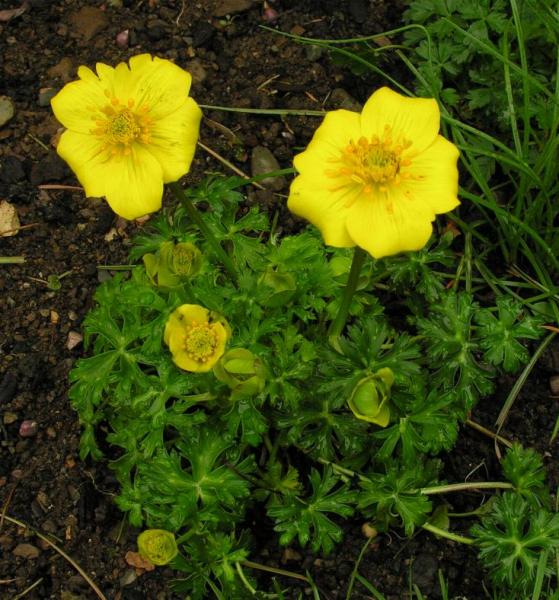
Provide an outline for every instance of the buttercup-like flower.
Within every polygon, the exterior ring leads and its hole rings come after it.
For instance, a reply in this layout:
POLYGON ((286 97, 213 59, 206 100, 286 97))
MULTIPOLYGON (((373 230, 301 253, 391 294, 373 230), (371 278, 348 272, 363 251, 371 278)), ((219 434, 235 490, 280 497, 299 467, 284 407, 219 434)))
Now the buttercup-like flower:
POLYGON ((137 538, 137 542, 139 553, 142 557, 148 559, 153 565, 162 566, 168 564, 179 553, 174 534, 168 531, 159 529, 148 529, 139 534, 137 538))
POLYGON ((319 228, 326 244, 337 247, 359 246, 376 258, 421 249, 429 239, 436 214, 444 213, 458 206, 458 149, 439 134, 440 114, 436 100, 405 97, 383 86, 371 96, 360 113, 343 110, 330 111, 315 133, 307 149, 294 158, 294 165, 299 173, 291 185, 288 206, 293 213, 305 218, 319 228))
POLYGON ((170 316, 165 326, 164 339, 170 350, 175 364, 182 369, 191 372, 207 372, 214 366, 224 353, 226 344, 230 336, 230 328, 226 321, 200 305, 184 304, 175 310, 170 316))
POLYGON ((156 211, 161 208, 164 183, 176 181, 188 171, 194 155, 202 113, 195 101, 188 96, 191 83, 191 75, 170 61, 144 54, 130 58, 129 64, 121 63, 114 68, 101 63, 96 64, 97 74, 82 65, 78 70, 79 80, 68 84, 50 101, 56 117, 66 128, 59 141, 57 152, 70 166, 84 188, 86 196, 100 197, 105 196, 113 211, 124 218, 131 219, 156 211))

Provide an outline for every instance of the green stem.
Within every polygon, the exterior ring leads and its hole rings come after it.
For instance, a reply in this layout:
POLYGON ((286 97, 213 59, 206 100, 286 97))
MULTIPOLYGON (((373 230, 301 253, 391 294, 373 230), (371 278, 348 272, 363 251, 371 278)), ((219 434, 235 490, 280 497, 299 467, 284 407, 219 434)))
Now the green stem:
POLYGON ((328 332, 329 341, 333 347, 339 350, 339 346, 338 339, 345 326, 353 296, 357 287, 360 272, 366 256, 366 252, 356 245, 350 271, 340 307, 336 316, 330 325, 328 332))
POLYGON ((469 545, 473 545, 475 543, 473 539, 469 538, 456 534, 451 533, 428 523, 425 523, 422 528, 433 533, 438 536, 442 537, 461 543, 469 545))
POLYGON ((233 281, 237 283, 238 276, 234 264, 229 256, 222 247, 217 239, 192 202, 187 196, 177 182, 167 184, 169 188, 178 200, 182 203, 186 210, 190 219, 197 225, 205 238, 221 261, 223 265, 228 272, 233 281))
POLYGON ((3 257, 0 256, 0 264, 21 264, 25 263, 25 259, 23 256, 3 257))
POLYGON ((485 489, 513 489, 513 484, 506 482, 467 482, 463 483, 459 483, 430 487, 421 488, 420 492, 425 495, 434 495, 467 490, 472 489, 472 490, 485 489))

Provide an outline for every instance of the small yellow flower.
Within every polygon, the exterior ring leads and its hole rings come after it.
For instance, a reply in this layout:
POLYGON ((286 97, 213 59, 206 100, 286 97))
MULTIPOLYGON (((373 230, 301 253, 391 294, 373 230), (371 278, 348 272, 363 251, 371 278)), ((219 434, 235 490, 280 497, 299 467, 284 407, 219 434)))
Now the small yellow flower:
POLYGON ((153 565, 162 566, 168 564, 179 553, 174 534, 168 531, 159 529, 148 529, 139 534, 137 538, 137 543, 140 556, 150 561, 153 565))
POLYGON ((156 211, 161 207, 164 183, 176 181, 188 171, 194 155, 202 113, 193 99, 188 96, 191 83, 191 75, 167 60, 143 54, 131 58, 129 64, 121 63, 114 68, 101 63, 96 64, 97 75, 82 65, 78 70, 79 80, 68 84, 50 101, 56 117, 66 128, 59 141, 57 152, 70 166, 83 186, 87 196, 99 197, 105 196, 113 211, 128 220, 156 211))
POLYGON ((294 165, 299 173, 291 185, 288 206, 293 213, 305 218, 319 228, 326 244, 337 247, 359 246, 376 258, 421 249, 429 239, 436 214, 444 213, 458 206, 458 149, 439 134, 440 115, 437 103, 432 99, 407 98, 385 87, 376 91, 369 99, 360 113, 343 110, 330 111, 315 133, 307 149, 294 158, 294 165))
POLYGON ((164 341, 169 347, 175 364, 182 369, 191 372, 205 372, 210 371, 224 353, 226 344, 230 336, 230 328, 225 320, 216 316, 202 306, 190 304, 185 304, 173 311, 166 324, 164 334, 164 341))

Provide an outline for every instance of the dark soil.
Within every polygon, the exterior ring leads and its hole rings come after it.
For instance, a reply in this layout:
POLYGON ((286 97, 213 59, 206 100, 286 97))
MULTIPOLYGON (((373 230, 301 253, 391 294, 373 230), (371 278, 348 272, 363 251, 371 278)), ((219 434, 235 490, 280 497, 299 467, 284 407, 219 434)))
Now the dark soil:
MULTIPOLYGON (((194 74, 193 98, 204 104, 261 108, 335 108, 362 101, 383 82, 373 76, 358 79, 320 52, 259 28, 264 22, 262 0, 124 0, 120 3, 79 0, 27 0, 24 13, 0 24, 0 95, 8 96, 15 105, 15 116, 0 129, 0 199, 13 203, 25 228, 14 237, 0 237, 0 256, 25 256, 25 264, 0 265, 0 599, 86 599, 98 597, 69 562, 31 531, 43 532, 80 565, 110 600, 173 598, 166 585, 174 573, 163 569, 138 576, 123 557, 135 547, 136 531, 128 530, 112 501, 116 484, 106 464, 82 463, 77 456, 80 427, 67 399, 68 373, 83 350, 81 343, 69 349, 98 285, 108 274, 98 266, 126 263, 129 238, 141 225, 120 222, 102 201, 85 200, 79 191, 56 187, 76 185, 74 177, 52 149, 58 126, 48 106, 49 97, 74 77, 78 65, 113 64, 145 51, 173 60, 194 74), (49 288, 48 276, 63 274, 58 290, 49 288), (128 29, 127 47, 117 45, 116 36, 128 29), (21 520, 33 530, 16 527, 10 519, 21 520), (55 189, 39 189, 47 183, 55 189)), ((409 597, 410 581, 418 585, 425 597, 440 598, 436 572, 441 568, 453 597, 484 598, 483 573, 472 549, 420 532, 410 540, 393 536, 380 536, 365 554, 359 571, 390 599, 409 597)), ((296 148, 306 145, 317 123, 310 118, 292 117, 280 118, 207 111, 200 141, 249 174, 251 149, 260 144, 269 148, 282 166, 288 166, 296 148)), ((279 17, 271 24, 282 30, 321 38, 351 37, 379 32, 401 24, 402 3, 389 0, 278 0, 272 4, 279 17)), ((559 370, 551 351, 535 370, 515 404, 503 435, 543 452, 549 465, 552 488, 558 485, 557 446, 548 445, 558 409, 548 390, 548 378, 559 370)), ((344 541, 329 558, 313 557, 297 547, 282 555, 271 540, 254 550, 253 561, 312 575, 324 599, 345 599, 349 576, 365 540, 359 522, 348 524, 344 541)), ((445 478, 450 482, 501 478, 493 441, 466 427, 454 452, 446 458, 445 478)), ((490 428, 513 382, 503 380, 500 394, 479 406, 472 418, 490 428)), ((279 211, 283 230, 293 228, 282 195, 253 189, 250 199, 279 211)), ((188 181, 197 181, 206 173, 226 168, 200 149, 188 181)), ((475 493, 445 498, 458 513, 477 507, 484 498, 475 493)), ((281 579, 281 586, 308 596, 311 591, 292 579, 281 579)), ((0 9, 19 8, 18 0, 1 0, 0 9)), ((352 598, 371 597, 357 584, 352 598)), ((383 65, 394 74, 396 65, 383 65)))

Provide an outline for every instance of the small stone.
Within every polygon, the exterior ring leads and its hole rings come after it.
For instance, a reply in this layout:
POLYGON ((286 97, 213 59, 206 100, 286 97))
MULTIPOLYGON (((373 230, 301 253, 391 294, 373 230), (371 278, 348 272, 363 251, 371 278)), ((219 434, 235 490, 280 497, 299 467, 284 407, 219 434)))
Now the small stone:
POLYGON ((117 34, 115 40, 118 47, 123 48, 127 48, 129 44, 129 30, 127 29, 122 31, 117 34))
POLYGON ((66 346, 67 350, 71 350, 81 343, 83 340, 83 336, 78 332, 74 331, 70 331, 68 334, 66 346))
POLYGON ((4 125, 13 117, 15 113, 15 109, 14 105, 12 101, 9 97, 5 96, 0 96, 0 128, 4 125))
POLYGON ((57 89, 48 87, 46 88, 41 88, 39 92, 38 103, 40 107, 46 107, 50 106, 50 102, 53 97, 57 94, 57 89))
POLYGON ((18 417, 16 413, 10 412, 5 412, 3 416, 3 422, 5 425, 9 425, 17 421, 18 417))
POLYGON ((429 553, 421 553, 414 559, 412 566, 412 571, 413 581, 421 590, 430 595, 435 585, 436 573, 439 565, 435 556, 429 553))
POLYGON ((11 401, 15 394, 17 387, 17 380, 15 375, 11 371, 7 371, 4 375, 0 384, 0 406, 11 401))
POLYGON ((559 396, 559 375, 555 375, 551 377, 550 378, 549 382, 550 390, 553 396, 559 396))
POLYGON ((27 543, 19 543, 13 551, 13 555, 27 559, 36 559, 40 555, 40 551, 37 547, 27 543))
POLYGON ((134 569, 127 569, 124 574, 120 577, 119 581, 120 587, 125 587, 131 585, 138 578, 134 569))
POLYGON ((56 430, 51 426, 46 429, 46 430, 47 437, 50 439, 56 439, 57 435, 56 430))
POLYGON ((51 152, 38 162, 33 164, 31 171, 30 180, 33 185, 37 185, 49 182, 59 182, 65 178, 69 173, 69 170, 65 162, 54 152, 51 152))
POLYGON ((218 18, 223 17, 227 15, 234 14, 246 11, 252 7, 252 0, 219 0, 216 5, 213 11, 213 16, 218 18))
POLYGON ((59 78, 65 83, 69 82, 72 78, 73 66, 73 61, 68 57, 63 57, 57 64, 52 67, 48 69, 47 74, 52 79, 59 78))
POLYGON ((198 84, 203 82, 207 78, 207 73, 199 59, 195 58, 196 59, 191 60, 186 63, 185 68, 191 75, 193 84, 198 84))
POLYGON ((193 25, 192 48, 204 47, 211 39, 214 35, 215 31, 214 27, 209 23, 205 21, 199 21, 193 25))
POLYGON ((281 560, 282 564, 286 564, 289 561, 295 561, 300 562, 302 559, 302 555, 294 549, 288 547, 283 550, 281 560))
POLYGON ((37 421, 33 420, 25 420, 21 422, 19 429, 19 435, 24 438, 28 438, 33 437, 37 434, 38 429, 38 425, 37 421))
POLYGON ((20 225, 16 207, 5 200, 1 200, 0 203, 0 237, 9 237, 18 233, 20 225))
POLYGON ((50 312, 50 320, 52 324, 56 324, 59 323, 60 317, 58 313, 56 311, 52 310, 50 312))
POLYGON ((315 62, 322 56, 324 52, 323 48, 319 46, 312 45, 306 47, 305 52, 306 59, 311 62, 315 62))
POLYGON ((345 90, 341 88, 335 88, 332 92, 329 100, 333 108, 339 108, 348 110, 356 112, 360 112, 362 109, 362 105, 358 102, 345 90))
MULTIPOLYGON (((280 165, 270 150, 263 146, 257 146, 252 150, 251 157, 251 171, 253 176, 261 175, 270 172, 276 171, 280 169, 280 165)), ((271 189, 277 192, 281 190, 285 185, 285 177, 270 177, 259 181, 263 186, 271 189)))
POLYGON ((108 20, 105 12, 93 6, 84 6, 77 12, 72 14, 69 19, 75 33, 82 37, 84 41, 89 41, 98 33, 107 26, 108 20))

